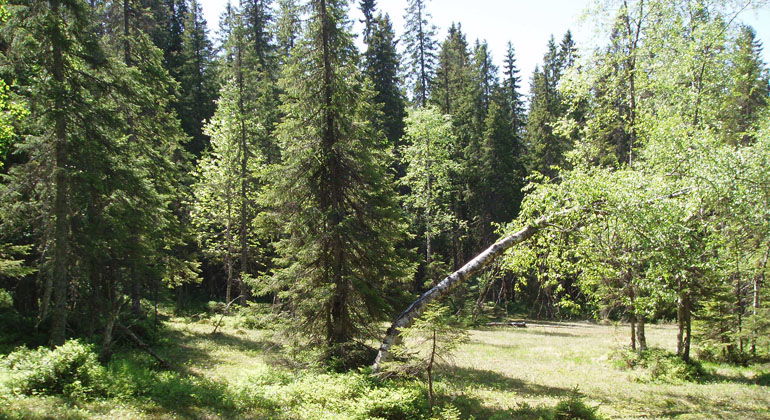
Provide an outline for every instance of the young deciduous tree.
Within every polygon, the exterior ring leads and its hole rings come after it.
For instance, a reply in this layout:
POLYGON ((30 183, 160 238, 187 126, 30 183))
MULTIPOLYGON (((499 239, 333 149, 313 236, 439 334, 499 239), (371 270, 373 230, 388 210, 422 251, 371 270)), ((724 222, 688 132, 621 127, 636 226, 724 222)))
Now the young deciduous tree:
POLYGON ((426 275, 427 281, 431 283, 435 281, 434 275, 446 266, 442 264, 446 256, 435 257, 434 242, 436 237, 446 235, 457 222, 451 206, 456 187, 452 180, 460 166, 455 162, 456 152, 456 141, 451 117, 442 114, 435 108, 411 108, 406 121, 405 144, 401 152, 402 163, 405 167, 405 175, 400 181, 410 192, 403 198, 407 208, 424 231, 426 275))
POLYGON ((278 158, 271 136, 272 127, 276 118, 275 88, 269 73, 261 63, 268 53, 254 47, 258 39, 250 38, 251 17, 234 10, 229 25, 231 29, 224 46, 226 58, 220 67, 224 81, 214 118, 205 130, 212 140, 211 153, 203 156, 198 167, 198 181, 194 188, 196 199, 193 216, 202 248, 210 256, 223 263, 226 274, 225 302, 231 302, 235 290, 235 296, 247 294, 246 278, 256 274, 259 250, 254 220, 259 212, 256 202, 265 166, 278 158))

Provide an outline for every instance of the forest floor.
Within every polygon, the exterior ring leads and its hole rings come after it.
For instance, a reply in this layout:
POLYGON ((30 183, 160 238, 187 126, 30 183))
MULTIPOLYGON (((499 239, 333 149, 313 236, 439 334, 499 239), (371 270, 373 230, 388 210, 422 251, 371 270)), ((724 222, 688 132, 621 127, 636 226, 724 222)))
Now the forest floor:
MULTIPOLYGON (((502 327, 470 331, 469 341, 457 351, 439 373, 437 387, 444 401, 459 409, 460 418, 493 419, 522 418, 547 418, 553 415, 553 407, 577 389, 589 406, 596 406, 602 416, 609 418, 747 419, 770 419, 770 366, 764 365, 743 368, 707 363, 708 378, 696 382, 663 383, 642 381, 638 371, 617 369, 609 355, 627 342, 627 326, 607 326, 584 323, 533 323, 524 329, 502 327)), ((424 385, 408 386, 403 394, 382 392, 367 385, 367 375, 359 373, 331 374, 309 367, 285 344, 279 347, 269 331, 242 328, 235 317, 228 317, 219 333, 212 335, 214 319, 171 318, 157 351, 177 368, 178 372, 160 372, 140 369, 153 363, 145 354, 137 352, 121 353, 110 366, 110 373, 125 376, 125 387, 141 390, 107 398, 40 396, 15 396, 1 386, 4 372, 0 369, 0 418, 97 418, 110 419, 159 418, 350 418, 357 408, 378 399, 409 399, 424 391, 424 385)), ((649 345, 670 349, 677 331, 671 326, 648 326, 649 345)))

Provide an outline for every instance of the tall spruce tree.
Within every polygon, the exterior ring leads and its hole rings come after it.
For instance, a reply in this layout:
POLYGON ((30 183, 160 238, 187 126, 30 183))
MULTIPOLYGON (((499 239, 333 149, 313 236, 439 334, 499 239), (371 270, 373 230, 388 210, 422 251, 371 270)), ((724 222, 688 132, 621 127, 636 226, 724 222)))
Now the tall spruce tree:
POLYGON ((258 64, 263 68, 267 68, 272 59, 273 49, 272 39, 273 35, 270 30, 273 21, 272 6, 272 0, 241 0, 241 6, 245 24, 247 28, 247 38, 253 45, 254 52, 258 60, 258 64))
MULTIPOLYGON (((121 309, 122 293, 129 294, 134 315, 142 316, 140 302, 148 286, 158 287, 159 281, 178 265, 180 256, 173 251, 181 245, 187 235, 179 220, 180 213, 176 211, 186 192, 183 186, 186 157, 182 146, 187 139, 172 108, 173 98, 170 93, 175 83, 163 66, 162 53, 153 43, 148 33, 153 26, 153 17, 138 0, 104 3, 105 44, 108 50, 123 66, 121 79, 125 85, 124 98, 114 104, 122 116, 126 143, 123 151, 128 165, 121 169, 133 173, 134 183, 129 193, 108 200, 104 210, 93 205, 89 207, 91 221, 103 219, 116 224, 103 239, 123 243, 122 247, 114 245, 94 248, 87 254, 93 258, 90 265, 97 272, 89 274, 92 279, 102 278, 101 284, 89 284, 92 294, 99 299, 104 319, 102 331, 102 360, 108 359, 111 354, 112 331, 121 309), (121 261, 116 266, 125 268, 114 273, 100 269, 105 261, 121 261), (131 222, 121 224, 109 218, 111 213, 131 222)), ((116 139, 120 137, 120 132, 115 132, 116 139)))
POLYGON ((370 39, 375 22, 376 15, 375 14, 377 6, 376 4, 376 0, 360 0, 359 7, 363 15, 362 23, 364 24, 364 35, 363 39, 366 44, 370 44, 370 39))
POLYGON ((475 87, 472 80, 473 76, 471 68, 471 58, 466 37, 462 30, 461 25, 453 23, 450 27, 447 37, 441 45, 438 64, 435 77, 432 83, 431 102, 437 105, 443 113, 454 115, 463 111, 470 111, 475 112, 475 104, 472 105, 466 102, 476 100, 467 95, 475 96, 475 92, 470 91, 475 87))
POLYGON ((278 0, 278 9, 273 30, 281 63, 286 62, 288 56, 295 44, 301 30, 301 7, 297 0, 278 0))
POLYGON ((749 26, 741 26, 734 47, 730 79, 732 83, 728 100, 724 107, 725 135, 727 141, 733 144, 750 144, 754 139, 752 133, 756 127, 759 115, 767 106, 770 100, 770 74, 762 58, 762 44, 757 38, 755 30, 749 26))
POLYGON ((529 172, 536 172, 550 178, 556 177, 557 172, 553 167, 561 167, 566 164, 565 153, 573 147, 571 139, 559 133, 555 129, 557 123, 561 117, 565 116, 568 109, 559 90, 559 83, 567 65, 572 62, 575 54, 569 31, 562 42, 562 48, 558 47, 553 37, 549 40, 547 49, 542 66, 536 68, 532 78, 531 98, 527 126, 527 139, 529 172))
POLYGON ((358 67, 357 56, 351 35, 347 30, 346 2, 342 0, 313 0, 310 4, 310 16, 305 33, 282 78, 285 118, 276 131, 284 153, 282 162, 275 167, 266 199, 274 210, 275 218, 286 234, 276 245, 280 257, 274 277, 277 293, 286 301, 304 329, 328 348, 327 356, 349 361, 355 340, 377 330, 375 322, 388 314, 388 287, 404 280, 408 273, 408 264, 396 250, 405 228, 386 170, 389 158, 384 136, 371 126, 373 92, 368 91, 358 67))
POLYGON ((26 129, 29 134, 16 147, 24 151, 27 159, 11 168, 9 180, 16 195, 2 198, 16 203, 6 207, 4 223, 29 224, 41 256, 43 279, 40 313, 41 321, 51 320, 51 343, 57 345, 64 341, 68 323, 75 332, 90 334, 99 328, 103 334, 105 354, 109 354, 111 326, 119 312, 121 296, 131 293, 135 277, 164 276, 163 250, 173 244, 175 219, 170 208, 179 181, 180 170, 171 158, 180 154, 179 144, 182 136, 170 107, 171 80, 162 68, 161 52, 133 24, 141 9, 129 0, 110 5, 111 16, 119 17, 99 31, 93 24, 93 10, 84 1, 62 2, 53 1, 26 8, 10 24, 14 29, 9 43, 17 46, 10 57, 24 74, 28 102, 32 111, 26 129), (70 324, 68 314, 73 307, 80 316, 70 324), (97 37, 102 33, 108 34, 105 43, 97 37))
POLYGON ((412 92, 412 102, 422 107, 427 106, 431 88, 430 83, 434 76, 434 69, 436 61, 437 44, 435 40, 436 28, 429 21, 431 16, 427 11, 427 0, 409 0, 405 18, 406 22, 405 32, 403 37, 406 54, 406 72, 410 88, 412 92))
POLYGON ((185 17, 184 28, 182 35, 182 49, 181 53, 182 61, 178 78, 180 85, 178 110, 184 131, 193 139, 188 143, 188 149, 193 155, 198 156, 208 147, 209 138, 203 131, 204 123, 210 119, 214 112, 216 95, 216 80, 214 70, 214 54, 212 45, 208 35, 207 24, 203 16, 201 5, 198 0, 190 0, 189 9, 185 17))
POLYGON ((517 136, 521 136, 526 122, 526 110, 524 106, 523 96, 521 92, 521 79, 519 75, 520 71, 517 66, 516 59, 515 50, 511 42, 509 42, 507 48, 504 64, 502 88, 508 114, 513 131, 517 136))
MULTIPOLYGON (((108 64, 106 56, 97 39, 97 33, 90 20, 91 11, 85 2, 66 2, 52 0, 45 2, 19 2, 21 6, 8 23, 6 44, 13 46, 9 58, 19 63, 29 86, 28 91, 30 134, 18 147, 23 147, 30 156, 29 161, 11 169, 11 182, 23 185, 41 173, 45 181, 35 190, 21 191, 14 201, 29 203, 25 210, 37 212, 40 223, 34 227, 38 250, 44 250, 42 271, 44 280, 40 319, 50 319, 50 344, 62 345, 66 337, 70 300, 70 289, 78 262, 77 247, 85 241, 76 231, 72 208, 79 193, 94 184, 78 182, 81 174, 95 175, 90 159, 105 158, 102 140, 108 145, 115 144, 103 134, 111 130, 114 119, 103 112, 104 91, 91 78, 101 74, 108 64), (82 152, 86 150, 94 154, 87 157, 82 152)), ((14 205, 5 209, 3 223, 14 223, 14 205)))
POLYGON ((400 88, 399 77, 399 56, 397 50, 397 43, 390 18, 386 15, 380 15, 372 19, 370 33, 367 43, 364 64, 364 72, 372 80, 376 94, 375 101, 382 106, 382 114, 377 123, 377 128, 383 130, 392 145, 396 145, 404 134, 405 100, 400 88))

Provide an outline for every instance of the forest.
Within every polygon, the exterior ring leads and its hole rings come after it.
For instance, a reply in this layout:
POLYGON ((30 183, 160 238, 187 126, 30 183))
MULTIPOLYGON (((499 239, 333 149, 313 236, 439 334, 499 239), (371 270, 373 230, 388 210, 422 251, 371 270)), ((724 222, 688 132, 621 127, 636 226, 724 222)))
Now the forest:
POLYGON ((0 419, 96 418, 449 419, 770 418, 770 266, 770 74, 759 35, 743 17, 770 7, 766 0, 588 0, 585 23, 598 34, 599 46, 580 46, 569 28, 540 41, 547 51, 531 76, 520 70, 515 38, 499 58, 485 39, 469 39, 460 20, 440 32, 431 14, 445 1, 407 0, 402 30, 376 0, 230 0, 211 34, 200 0, 0 0, 0 419))

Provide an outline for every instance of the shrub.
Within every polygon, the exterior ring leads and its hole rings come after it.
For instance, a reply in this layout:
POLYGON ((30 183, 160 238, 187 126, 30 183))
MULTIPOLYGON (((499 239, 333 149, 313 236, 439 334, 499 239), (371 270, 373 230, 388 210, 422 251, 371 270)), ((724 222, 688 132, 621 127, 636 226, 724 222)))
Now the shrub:
POLYGON ((637 352, 629 350, 618 350, 610 356, 616 367, 622 369, 632 369, 641 370, 645 373, 636 379, 643 382, 666 382, 671 383, 692 381, 696 381, 706 375, 706 372, 699 362, 694 361, 686 362, 675 354, 660 348, 651 348, 642 352, 637 352))
MULTIPOLYGON (((365 372, 331 373, 323 373, 316 371, 295 376, 283 371, 268 369, 263 372, 250 378, 245 382, 239 385, 236 400, 242 410, 260 409, 268 413, 279 413, 286 418, 340 419, 393 419, 401 420, 430 418, 430 410, 424 389, 417 382, 399 381, 378 381, 365 372)), ((448 410, 446 416, 438 418, 452 419, 448 410)))
POLYGON ((598 420, 603 418, 597 414, 598 407, 589 407, 583 400, 576 388, 568 398, 559 402, 554 409, 553 420, 598 420))
POLYGON ((413 386, 402 386, 400 387, 382 387, 373 389, 362 396, 357 402, 357 418, 366 419, 392 419, 392 420, 421 418, 426 413, 430 411, 428 404, 424 396, 424 392, 419 387, 413 386))
POLYGON ((11 371, 11 377, 7 383, 14 392, 27 395, 40 394, 58 394, 78 398, 82 398, 105 395, 107 384, 106 370, 98 363, 96 354, 91 346, 84 344, 77 340, 71 340, 53 350, 41 347, 35 350, 23 348, 16 350, 0 360, 3 365, 11 371))
POLYGON ((273 313, 269 304, 249 302, 247 304, 238 308, 236 314, 234 327, 238 328, 255 329, 264 329, 272 327, 279 321, 273 313))

